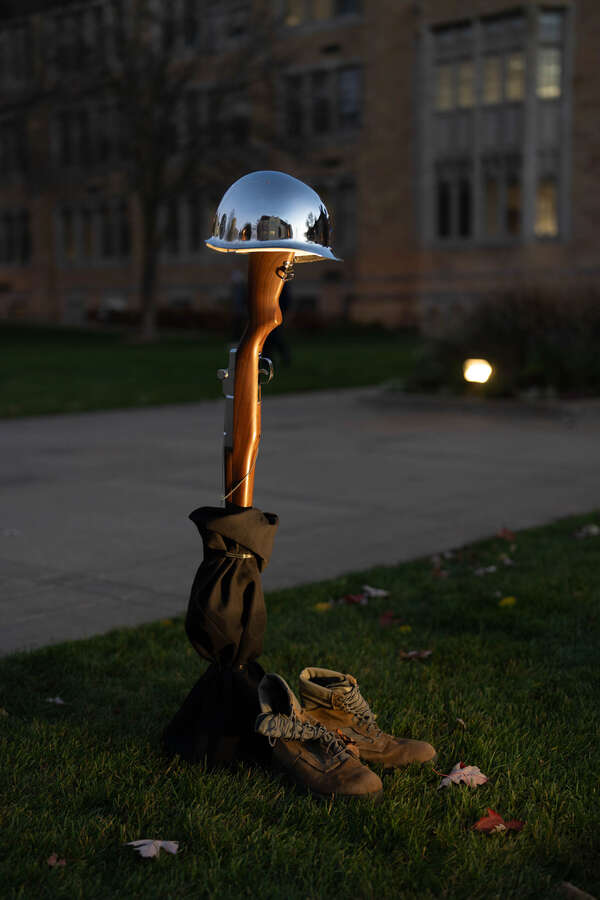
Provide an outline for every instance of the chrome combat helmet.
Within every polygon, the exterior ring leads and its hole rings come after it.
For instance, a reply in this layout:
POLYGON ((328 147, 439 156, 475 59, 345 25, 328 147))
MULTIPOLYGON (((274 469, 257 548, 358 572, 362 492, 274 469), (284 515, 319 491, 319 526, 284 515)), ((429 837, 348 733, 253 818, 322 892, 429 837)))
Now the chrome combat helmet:
POLYGON ((205 242, 209 247, 220 252, 246 253, 256 251, 295 251, 295 263, 327 259, 339 261, 329 246, 331 229, 328 211, 317 193, 300 180, 279 171, 258 171, 243 176, 226 191, 215 214, 211 237, 205 242))

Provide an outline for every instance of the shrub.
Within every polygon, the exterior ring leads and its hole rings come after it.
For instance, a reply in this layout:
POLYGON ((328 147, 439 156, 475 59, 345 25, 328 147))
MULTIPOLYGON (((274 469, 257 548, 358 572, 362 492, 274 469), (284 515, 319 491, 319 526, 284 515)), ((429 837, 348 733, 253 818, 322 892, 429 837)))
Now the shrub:
POLYGON ((494 374, 488 383, 477 388, 484 395, 513 396, 532 389, 589 395, 600 394, 600 291, 590 290, 576 297, 536 290, 501 294, 473 308, 443 337, 426 342, 410 377, 405 386, 407 390, 443 390, 464 391, 470 388, 462 378, 462 362, 468 358, 486 358, 493 366, 494 374))

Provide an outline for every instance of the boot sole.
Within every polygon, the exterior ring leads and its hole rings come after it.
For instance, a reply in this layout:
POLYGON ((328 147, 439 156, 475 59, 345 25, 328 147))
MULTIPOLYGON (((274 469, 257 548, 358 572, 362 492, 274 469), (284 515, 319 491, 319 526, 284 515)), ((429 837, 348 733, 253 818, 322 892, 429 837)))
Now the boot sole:
POLYGON ((368 794, 328 793, 323 793, 317 792, 296 776, 282 766, 277 764, 273 764, 272 768, 284 776, 292 785, 297 792, 301 794, 310 796, 320 801, 338 800, 349 801, 355 800, 365 802, 371 801, 375 806, 380 803, 383 798, 383 787, 376 792, 368 794))

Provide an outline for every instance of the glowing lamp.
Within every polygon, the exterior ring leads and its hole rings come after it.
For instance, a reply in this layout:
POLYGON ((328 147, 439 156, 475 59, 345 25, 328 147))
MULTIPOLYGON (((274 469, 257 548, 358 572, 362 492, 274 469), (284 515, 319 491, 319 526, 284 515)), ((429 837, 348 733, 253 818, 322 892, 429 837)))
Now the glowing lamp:
POLYGON ((467 359, 463 364, 463 373, 464 377, 467 382, 482 383, 486 383, 492 374, 492 367, 486 359, 467 359))

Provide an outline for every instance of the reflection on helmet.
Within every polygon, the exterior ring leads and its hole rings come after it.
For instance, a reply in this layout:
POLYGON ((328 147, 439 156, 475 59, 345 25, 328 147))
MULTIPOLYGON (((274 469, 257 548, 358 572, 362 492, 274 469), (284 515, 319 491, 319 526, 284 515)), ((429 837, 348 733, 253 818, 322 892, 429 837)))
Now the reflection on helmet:
POLYGON ((239 179, 225 193, 215 214, 211 236, 205 243, 216 251, 244 253, 256 251, 294 250, 297 262, 325 259, 338 260, 330 247, 331 224, 329 214, 316 192, 299 180, 284 173, 272 171, 261 171, 251 173, 239 179))

